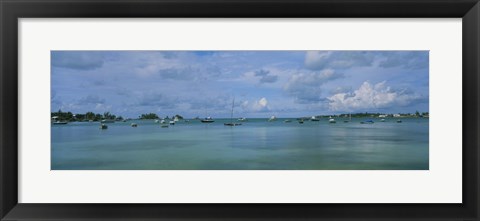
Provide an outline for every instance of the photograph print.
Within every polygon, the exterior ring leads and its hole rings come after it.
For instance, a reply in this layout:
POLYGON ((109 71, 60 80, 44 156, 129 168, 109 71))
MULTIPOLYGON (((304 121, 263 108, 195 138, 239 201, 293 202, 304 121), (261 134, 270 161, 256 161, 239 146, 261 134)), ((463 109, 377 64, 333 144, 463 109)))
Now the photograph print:
POLYGON ((51 52, 51 170, 429 170, 429 51, 159 51, 83 51, 60 50, 51 52))

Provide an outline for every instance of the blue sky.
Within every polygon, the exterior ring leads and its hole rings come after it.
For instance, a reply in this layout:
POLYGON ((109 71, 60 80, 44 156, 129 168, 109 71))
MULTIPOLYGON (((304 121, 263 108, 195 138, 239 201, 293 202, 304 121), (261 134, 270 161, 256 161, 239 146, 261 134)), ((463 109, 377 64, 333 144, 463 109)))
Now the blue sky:
POLYGON ((117 115, 134 118, 143 113, 156 113, 160 116, 179 114, 186 117, 200 117, 211 116, 215 118, 230 116, 232 101, 235 97, 235 109, 234 113, 236 117, 268 117, 272 115, 279 117, 293 117, 329 114, 367 112, 398 113, 402 112, 428 111, 429 95, 429 51, 51 51, 51 109, 81 113, 92 111, 96 113, 110 112, 117 115))

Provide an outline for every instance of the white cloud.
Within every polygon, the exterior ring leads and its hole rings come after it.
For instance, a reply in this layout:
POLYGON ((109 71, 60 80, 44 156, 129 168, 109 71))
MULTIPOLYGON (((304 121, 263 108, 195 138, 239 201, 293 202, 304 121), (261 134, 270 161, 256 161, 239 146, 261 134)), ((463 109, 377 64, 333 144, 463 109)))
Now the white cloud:
POLYGON ((373 63, 375 58, 374 54, 368 52, 356 51, 307 51, 305 57, 305 66, 310 69, 315 70, 319 70, 327 68, 340 69, 349 68, 354 67, 369 66, 373 63))
POLYGON ((411 93, 405 90, 394 90, 388 86, 387 86, 385 81, 372 85, 366 81, 356 90, 352 93, 339 93, 327 98, 330 102, 330 109, 334 111, 345 111, 370 110, 380 108, 387 108, 397 106, 404 106, 421 101, 424 99, 422 95, 411 93))
POLYGON ((290 77, 289 81, 285 84, 284 89, 287 93, 294 97, 298 103, 305 103, 318 102, 322 100, 321 95, 321 85, 333 80, 343 77, 343 74, 336 73, 334 70, 328 69, 320 72, 302 73, 295 74, 290 77))
POLYGON ((268 100, 264 97, 262 97, 262 98, 254 102, 251 108, 254 111, 258 111, 256 112, 263 111, 267 111, 269 109, 268 104, 268 100))

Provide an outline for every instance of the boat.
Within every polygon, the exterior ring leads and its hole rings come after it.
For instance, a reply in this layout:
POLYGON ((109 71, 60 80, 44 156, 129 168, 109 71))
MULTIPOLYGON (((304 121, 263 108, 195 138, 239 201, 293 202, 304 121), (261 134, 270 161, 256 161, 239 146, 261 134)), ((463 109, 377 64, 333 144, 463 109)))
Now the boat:
POLYGON ((304 122, 303 118, 302 120, 299 120, 298 122, 299 124, 303 124, 304 122))
POLYGON ((135 123, 131 123, 131 127, 137 127, 139 126, 135 123))
POLYGON ((369 120, 360 122, 362 124, 372 124, 375 122, 372 120, 369 120))
POLYGON ((385 122, 385 118, 384 120, 383 118, 379 121, 384 122, 385 122))
POLYGON ((395 122, 399 123, 402 123, 402 120, 398 120, 395 122))
POLYGON ((211 123, 215 122, 211 117, 207 117, 207 118, 201 120, 202 123, 211 123))
POLYGON ((107 125, 102 123, 100 126, 101 127, 99 128, 103 130, 108 128, 108 126, 107 125))
POLYGON ((290 123, 292 121, 289 119, 285 120, 284 119, 284 123, 290 123))
POLYGON ((319 121, 321 120, 315 117, 317 116, 313 116, 309 119, 312 121, 319 121))
POLYGON ((169 123, 171 125, 175 125, 175 121, 174 120, 170 120, 169 123))
POLYGON ((243 124, 240 123, 224 123, 224 126, 239 126, 243 124))
POLYGON ((66 121, 56 121, 52 123, 55 125, 63 125, 69 123, 66 121))
POLYGON ((271 116, 268 120, 269 122, 276 121, 277 117, 276 119, 276 116, 271 116))
POLYGON ((160 122, 160 124, 165 124, 166 122, 163 118, 160 122))
POLYGON ((231 115, 231 119, 230 123, 224 123, 224 126, 239 126, 243 124, 239 123, 233 123, 233 115, 234 103, 235 99, 233 99, 232 104, 231 115))
POLYGON ((170 126, 166 125, 161 125, 162 128, 168 128, 170 126))
POLYGON ((241 117, 243 118, 238 118, 237 121, 244 122, 248 121, 247 120, 247 118, 241 117))
POLYGON ((101 123, 113 123, 116 121, 109 119, 105 119, 101 120, 101 123))
POLYGON ((179 120, 179 119, 176 115, 173 121, 176 122, 180 121, 179 120))
POLYGON ((330 116, 329 119, 329 123, 336 123, 335 119, 330 116))
POLYGON ((153 122, 157 123, 161 122, 157 119, 153 122))

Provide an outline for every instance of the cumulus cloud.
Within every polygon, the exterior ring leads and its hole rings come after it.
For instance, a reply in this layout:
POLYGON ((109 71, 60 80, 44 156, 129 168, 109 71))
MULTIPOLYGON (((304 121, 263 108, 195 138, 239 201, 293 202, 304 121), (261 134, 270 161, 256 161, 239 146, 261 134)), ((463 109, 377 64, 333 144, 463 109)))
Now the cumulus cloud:
POLYGON ((344 69, 353 67, 357 67, 368 66, 372 65, 375 59, 375 55, 373 53, 360 51, 307 51, 305 57, 305 67, 312 70, 320 70, 328 68, 337 69, 344 69))
POLYGON ((327 98, 329 102, 330 109, 334 111, 347 111, 370 110, 393 107, 396 106, 406 106, 416 102, 420 102, 426 99, 422 96, 406 90, 393 90, 391 87, 387 86, 385 81, 373 85, 368 82, 364 82, 356 91, 349 93, 338 93, 327 98))
POLYGON ((104 62, 103 52, 85 51, 51 51, 51 62, 52 66, 78 70, 91 70, 99 68, 103 66, 104 62))
POLYGON ((268 104, 268 100, 264 97, 262 97, 262 98, 254 102, 252 106, 252 110, 257 112, 268 111, 269 109, 268 104))
POLYGON ((292 75, 289 80, 284 87, 284 90, 290 95, 294 97, 297 103, 315 103, 324 100, 321 96, 321 86, 326 83, 330 81, 344 77, 344 75, 337 73, 334 70, 328 69, 320 72, 302 73, 292 75))
POLYGON ((389 68, 396 67, 400 67, 408 69, 419 69, 428 68, 429 62, 429 55, 428 51, 398 51, 394 52, 385 52, 381 54, 384 58, 379 64, 380 67, 389 68))
POLYGON ((277 81, 279 76, 271 74, 270 71, 261 69, 261 70, 256 71, 255 74, 256 77, 260 77, 259 82, 260 84, 267 83, 273 83, 277 81))

